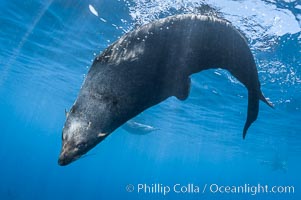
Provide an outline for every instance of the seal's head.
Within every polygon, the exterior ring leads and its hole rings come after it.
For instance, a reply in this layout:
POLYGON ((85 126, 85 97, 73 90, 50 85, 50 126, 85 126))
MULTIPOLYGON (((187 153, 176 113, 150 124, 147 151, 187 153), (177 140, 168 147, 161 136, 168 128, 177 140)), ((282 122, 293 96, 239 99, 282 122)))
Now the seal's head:
POLYGON ((109 132, 102 132, 100 127, 97 125, 99 125, 93 116, 84 115, 80 108, 79 110, 77 104, 76 104, 71 108, 70 112, 66 113, 67 119, 64 126, 62 136, 62 149, 59 157, 58 164, 62 166, 67 165, 76 160, 86 153, 95 146, 107 136, 109 132))

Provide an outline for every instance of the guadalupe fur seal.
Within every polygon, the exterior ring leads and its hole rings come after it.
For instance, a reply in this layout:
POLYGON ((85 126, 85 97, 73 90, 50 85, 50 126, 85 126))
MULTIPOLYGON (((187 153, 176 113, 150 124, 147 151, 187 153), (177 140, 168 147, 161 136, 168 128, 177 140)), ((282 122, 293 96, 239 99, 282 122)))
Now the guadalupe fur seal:
POLYGON ((169 97, 174 96, 181 100, 185 100, 189 96, 190 86, 190 75, 211 68, 222 68, 227 70, 243 84, 248 89, 248 106, 247 119, 243 131, 243 138, 245 137, 247 130, 256 119, 258 114, 260 100, 272 106, 266 99, 261 92, 256 65, 252 54, 243 35, 227 21, 216 17, 190 14, 184 14, 165 18, 142 26, 126 34, 110 46, 100 55, 94 61, 88 73, 76 100, 67 116, 62 135, 62 148, 58 163, 62 165, 66 165, 77 159, 95 146, 121 125, 146 109, 163 101, 169 97))

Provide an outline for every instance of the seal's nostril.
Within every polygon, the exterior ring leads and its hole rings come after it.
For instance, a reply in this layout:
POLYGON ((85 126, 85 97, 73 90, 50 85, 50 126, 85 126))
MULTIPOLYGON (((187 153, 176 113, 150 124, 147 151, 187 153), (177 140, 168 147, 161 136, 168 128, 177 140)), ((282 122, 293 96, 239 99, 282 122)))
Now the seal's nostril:
POLYGON ((58 162, 59 165, 62 166, 66 165, 67 164, 66 159, 66 157, 65 156, 61 154, 59 157, 58 162))
POLYGON ((61 166, 65 165, 64 164, 63 160, 60 158, 58 160, 58 164, 61 166))
POLYGON ((64 166, 68 164, 67 160, 63 158, 59 158, 58 160, 58 164, 61 166, 64 166))

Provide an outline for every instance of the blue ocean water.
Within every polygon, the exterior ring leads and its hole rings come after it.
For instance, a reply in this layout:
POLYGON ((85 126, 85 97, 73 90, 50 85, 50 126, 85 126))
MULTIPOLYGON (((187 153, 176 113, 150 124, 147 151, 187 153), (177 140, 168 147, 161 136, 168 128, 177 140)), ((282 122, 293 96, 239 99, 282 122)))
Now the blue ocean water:
POLYGON ((153 20, 174 14, 196 12, 203 1, 191 0, 134 0, 130 1, 116 0, 89 0, 85 1, 63 0, 38 1, 34 0, 16 1, 0 0, 0 7, 0 155, 0 200, 47 199, 189 199, 301 199, 301 163, 300 159, 301 151, 301 6, 300 0, 256 0, 234 1, 209 0, 204 2, 216 8, 227 19, 246 34, 258 65, 259 76, 264 94, 275 104, 275 110, 261 103, 259 117, 249 130, 246 140, 242 140, 242 131, 246 116, 247 102, 247 93, 244 87, 224 70, 208 70, 192 76, 192 86, 189 98, 182 102, 173 97, 143 112, 128 124, 118 129, 84 157, 63 168, 56 163, 61 146, 61 133, 65 118, 64 110, 71 107, 94 57, 125 33, 137 26, 153 20), (266 185, 271 189, 274 185, 280 190, 276 193, 254 192, 251 186, 266 185), (225 191, 222 186, 246 186, 250 187, 249 192, 239 193, 225 191), (199 188, 199 192, 184 192, 190 183, 199 188), (172 189, 168 194, 153 190, 155 187, 172 189), (177 193, 172 187, 177 184, 185 186, 182 192, 177 193), (285 186, 294 186, 294 191, 282 191, 285 186), (220 192, 215 191, 217 185, 221 188, 220 192), (147 185, 149 189, 138 189, 147 185))

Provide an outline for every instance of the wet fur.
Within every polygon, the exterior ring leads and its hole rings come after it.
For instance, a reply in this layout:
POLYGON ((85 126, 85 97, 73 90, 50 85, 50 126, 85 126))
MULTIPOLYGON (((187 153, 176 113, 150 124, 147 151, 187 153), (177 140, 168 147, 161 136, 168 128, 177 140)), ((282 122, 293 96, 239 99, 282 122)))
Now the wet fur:
POLYGON ((66 165, 87 152, 125 122, 137 115, 146 109, 163 101, 171 96, 176 96, 179 100, 184 100, 188 97, 190 88, 190 75, 205 70, 215 68, 222 68, 227 70, 243 84, 248 90, 248 106, 247 119, 243 131, 244 139, 250 125, 257 119, 259 108, 259 99, 270 105, 261 92, 256 65, 253 56, 243 35, 227 21, 216 17, 197 15, 177 15, 156 21, 138 28, 128 33, 114 43, 95 59, 83 85, 76 101, 68 115, 63 132, 63 145, 59 163, 62 165, 66 165), (74 122, 82 124, 82 127, 74 126, 74 122))

